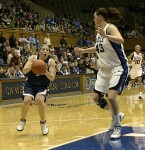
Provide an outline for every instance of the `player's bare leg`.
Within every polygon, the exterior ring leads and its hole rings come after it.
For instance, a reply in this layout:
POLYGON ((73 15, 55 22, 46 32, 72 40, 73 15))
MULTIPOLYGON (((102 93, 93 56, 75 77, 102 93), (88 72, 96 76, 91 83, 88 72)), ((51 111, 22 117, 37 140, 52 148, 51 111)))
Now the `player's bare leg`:
POLYGON ((40 117, 40 122, 41 130, 43 135, 47 135, 49 130, 48 129, 47 124, 46 126, 45 113, 45 105, 44 100, 45 102, 45 97, 43 95, 39 94, 37 95, 36 96, 35 100, 37 105, 40 117))

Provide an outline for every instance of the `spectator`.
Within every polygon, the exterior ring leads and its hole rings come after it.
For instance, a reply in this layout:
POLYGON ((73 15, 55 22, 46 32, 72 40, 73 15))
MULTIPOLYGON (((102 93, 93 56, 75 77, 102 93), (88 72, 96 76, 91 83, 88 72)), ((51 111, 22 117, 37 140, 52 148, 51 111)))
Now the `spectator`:
POLYGON ((6 78, 5 71, 6 70, 2 68, 4 67, 0 67, 0 78, 6 78))
POLYGON ((3 58, 2 60, 0 57, 0 66, 3 66, 4 64, 3 58))
POLYGON ((63 75, 62 69, 61 71, 59 65, 56 65, 56 75, 63 75))
POLYGON ((51 40, 49 36, 49 33, 47 33, 44 38, 44 44, 47 44, 48 46, 51 45, 51 40))
POLYGON ((19 65, 20 60, 16 51, 15 53, 14 51, 13 56, 10 60, 9 67, 10 65, 10 67, 19 65))
POLYGON ((85 46, 84 45, 84 41, 82 37, 82 35, 80 35, 77 40, 76 42, 76 46, 81 47, 85 46))
POLYGON ((37 35, 35 35, 36 43, 36 50, 38 51, 40 47, 40 43, 39 36, 37 35))
POLYGON ((54 53, 55 49, 54 49, 53 45, 48 46, 50 47, 49 55, 55 60, 56 63, 58 60, 57 54, 56 56, 54 53))
POLYGON ((0 47, 3 43, 4 44, 5 41, 6 43, 6 38, 5 38, 3 33, 1 33, 0 36, 0 47))
POLYGON ((19 78, 21 78, 25 77, 21 70, 20 71, 20 67, 18 66, 19 65, 15 66, 15 69, 17 73, 16 72, 16 76, 19 78))
POLYGON ((17 73, 15 69, 13 68, 15 67, 12 67, 8 68, 8 69, 5 74, 7 78, 16 78, 17 77, 16 73, 17 73))
POLYGON ((11 49, 10 45, 9 44, 9 40, 5 40, 7 41, 3 43, 5 44, 2 45, 3 55, 4 64, 8 63, 7 62, 7 57, 11 49))
POLYGON ((61 45, 65 45, 65 48, 67 46, 67 42, 64 35, 63 35, 60 41, 60 45, 63 46, 61 45))
POLYGON ((36 45, 36 42, 35 33, 32 33, 28 40, 29 40, 30 44, 36 45))
POLYGON ((9 39, 9 44, 11 48, 14 48, 16 45, 16 38, 14 34, 15 33, 12 33, 9 39))

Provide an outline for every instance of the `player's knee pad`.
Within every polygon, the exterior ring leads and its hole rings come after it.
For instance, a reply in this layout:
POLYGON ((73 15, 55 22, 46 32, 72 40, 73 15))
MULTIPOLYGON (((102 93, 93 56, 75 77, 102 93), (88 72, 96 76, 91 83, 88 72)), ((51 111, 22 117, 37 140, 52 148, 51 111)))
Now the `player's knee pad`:
MULTIPOLYGON (((98 101, 95 97, 94 100, 94 101, 98 103, 97 105, 101 107, 100 108, 104 109, 107 104, 107 100, 104 98, 104 94, 98 91, 94 91, 99 94, 99 98, 98 101)), ((107 96, 108 96, 108 95, 107 94, 107 96)))
POLYGON ((107 104, 107 100, 104 98, 104 94, 100 93, 99 95, 98 104, 100 107, 101 108, 103 108, 104 109, 107 104))
POLYGON ((100 104, 97 104, 101 107, 99 108, 103 108, 104 109, 107 104, 107 100, 106 99, 102 97, 103 98, 99 98, 98 103, 100 104))

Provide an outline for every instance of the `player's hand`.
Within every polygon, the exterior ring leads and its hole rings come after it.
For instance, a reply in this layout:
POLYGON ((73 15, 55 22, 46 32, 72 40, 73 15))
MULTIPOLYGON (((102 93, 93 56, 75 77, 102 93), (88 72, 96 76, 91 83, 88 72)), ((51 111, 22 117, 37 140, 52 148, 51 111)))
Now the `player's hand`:
POLYGON ((29 59, 30 64, 29 62, 30 66, 31 68, 31 65, 37 60, 32 57, 30 58, 29 59))
POLYGON ((49 75, 49 71, 47 70, 44 71, 46 72, 42 75, 46 75, 46 77, 48 73, 49 75))
POLYGON ((74 50, 76 55, 84 54, 83 53, 83 49, 79 48, 80 47, 75 47, 74 50))
POLYGON ((100 35, 105 37, 106 35, 104 31, 101 27, 98 27, 96 31, 96 32, 100 34, 100 35))
POLYGON ((44 72, 39 75, 46 75, 46 74, 48 71, 48 66, 46 62, 46 68, 44 72))

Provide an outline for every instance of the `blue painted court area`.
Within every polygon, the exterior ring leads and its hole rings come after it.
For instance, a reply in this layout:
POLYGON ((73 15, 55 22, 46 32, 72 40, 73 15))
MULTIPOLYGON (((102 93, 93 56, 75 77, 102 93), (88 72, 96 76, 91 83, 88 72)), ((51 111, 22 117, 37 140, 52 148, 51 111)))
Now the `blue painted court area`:
POLYGON ((94 135, 96 136, 91 136, 74 142, 64 145, 54 148, 52 149, 55 150, 145 150, 145 127, 122 127, 122 137, 119 139, 113 139, 115 140, 110 139, 111 131, 104 132, 99 134, 94 135))

